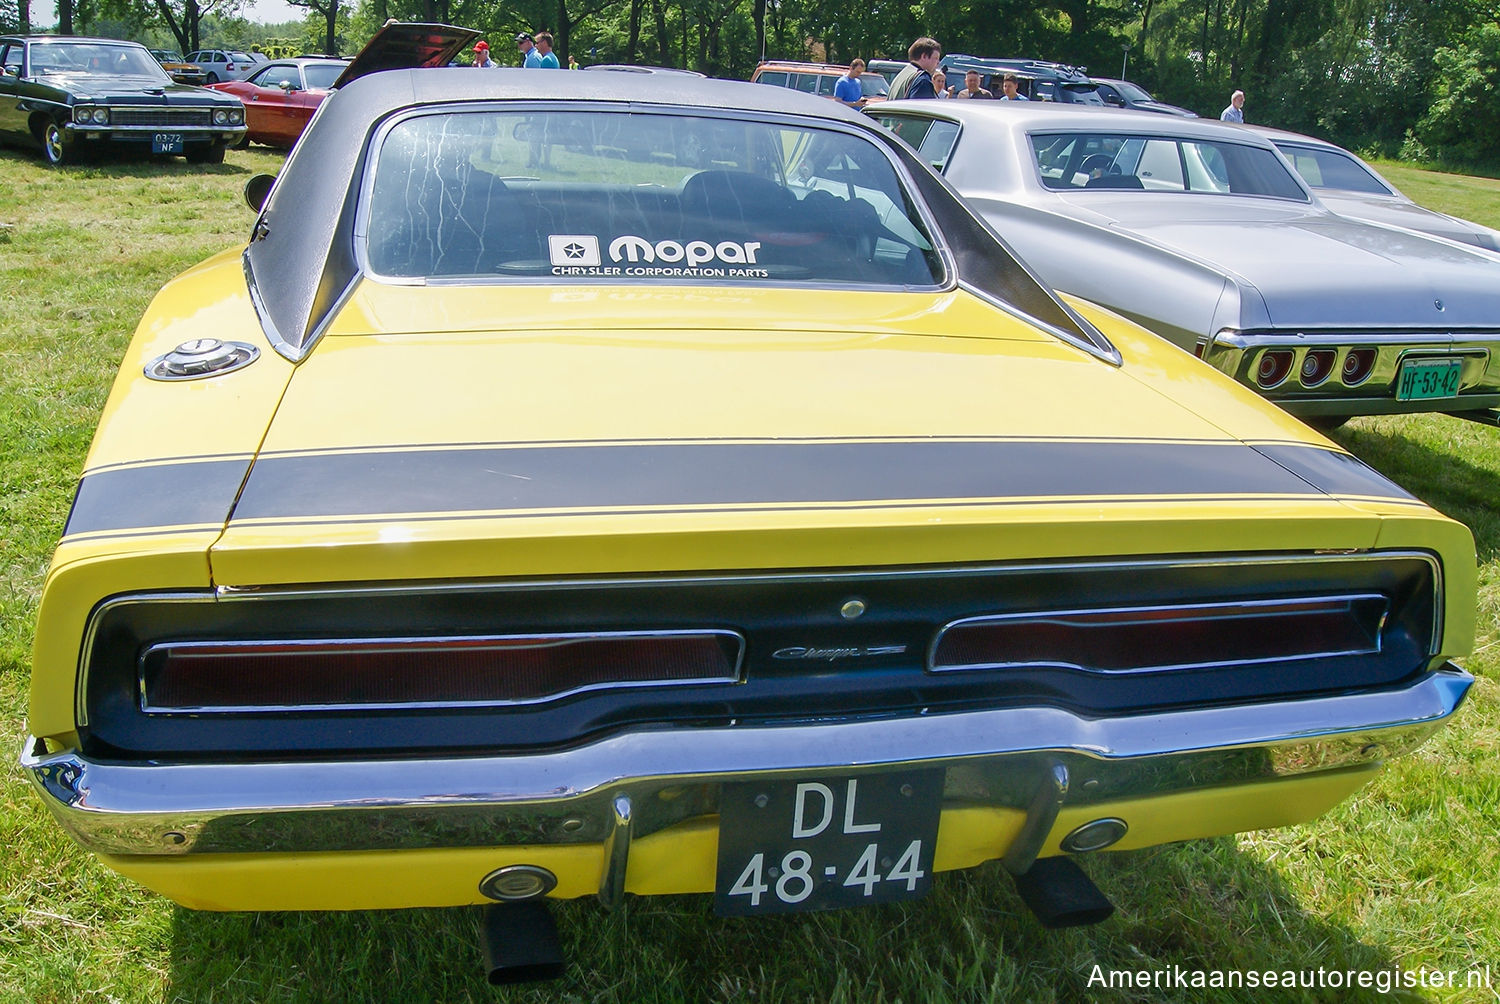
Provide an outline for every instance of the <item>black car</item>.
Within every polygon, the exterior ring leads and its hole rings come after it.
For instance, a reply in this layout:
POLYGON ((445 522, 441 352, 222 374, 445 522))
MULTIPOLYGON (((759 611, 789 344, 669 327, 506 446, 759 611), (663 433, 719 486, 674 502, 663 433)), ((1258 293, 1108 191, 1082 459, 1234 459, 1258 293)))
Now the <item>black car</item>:
POLYGON ((1119 79, 1093 77, 1092 80, 1105 104, 1111 107, 1124 108, 1140 111, 1146 111, 1183 117, 1199 117, 1191 110, 1159 101, 1137 84, 1119 79))
POLYGON ((127 150, 184 155, 190 162, 219 163, 228 147, 245 133, 244 109, 238 98, 175 82, 143 45, 118 40, 67 36, 0 36, 0 141, 41 148, 49 163, 60 166, 93 153, 127 150))
POLYGON ((961 81, 968 70, 975 70, 980 74, 981 86, 1000 96, 1002 80, 1007 74, 1016 76, 1019 93, 1030 100, 1097 105, 1104 103, 1093 81, 1086 75, 1085 68, 1041 60, 984 58, 960 54, 949 54, 942 58, 940 65, 950 79, 961 81))

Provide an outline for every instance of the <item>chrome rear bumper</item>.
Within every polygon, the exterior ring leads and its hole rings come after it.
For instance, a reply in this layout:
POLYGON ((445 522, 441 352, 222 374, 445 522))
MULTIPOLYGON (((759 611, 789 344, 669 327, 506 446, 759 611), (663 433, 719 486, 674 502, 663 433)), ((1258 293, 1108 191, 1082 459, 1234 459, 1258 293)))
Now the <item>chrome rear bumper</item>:
POLYGON ((1066 804, 1077 805, 1304 774, 1385 760, 1418 746, 1456 710, 1474 679, 1450 663, 1403 689, 1093 720, 1059 708, 1029 707, 878 720, 627 732, 572 749, 521 755, 308 762, 126 763, 92 761, 70 752, 42 753, 38 739, 28 739, 19 761, 56 817, 85 847, 104 854, 126 855, 473 847, 513 844, 598 843, 617 829, 619 800, 632 807, 631 830, 638 837, 717 810, 718 783, 764 775, 848 773, 919 764, 946 766, 946 800, 1025 808, 1052 764, 1063 763, 1073 778, 1066 804))
POLYGON ((1364 332, 1307 330, 1242 332, 1222 331, 1200 346, 1203 360, 1292 413, 1301 416, 1387 414, 1493 408, 1500 404, 1500 332, 1461 332, 1449 333, 1422 331, 1364 332), (1409 358, 1459 358, 1462 362, 1458 397, 1396 401, 1395 387, 1403 361, 1409 358), (1292 351, 1293 359, 1288 376, 1272 386, 1262 386, 1257 380, 1257 367, 1264 352, 1275 349, 1292 351), (1331 375, 1309 386, 1301 382, 1300 371, 1308 350, 1333 349, 1337 359, 1331 375), (1376 358, 1368 374, 1348 384, 1340 372, 1348 349, 1373 349, 1376 358))

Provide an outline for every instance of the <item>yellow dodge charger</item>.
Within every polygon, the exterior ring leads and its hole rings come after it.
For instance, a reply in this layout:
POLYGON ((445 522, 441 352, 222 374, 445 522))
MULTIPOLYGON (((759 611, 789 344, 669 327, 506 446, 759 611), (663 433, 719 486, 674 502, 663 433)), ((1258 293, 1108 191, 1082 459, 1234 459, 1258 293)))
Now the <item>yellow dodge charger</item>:
POLYGON ((832 102, 774 88, 660 75, 384 71, 355 79, 328 99, 262 204, 248 241, 172 280, 142 319, 105 409, 41 602, 24 767, 60 823, 112 868, 190 907, 214 910, 328 910, 488 904, 494 980, 540 975, 558 962, 545 937, 546 899, 705 892, 723 915, 823 909, 920 897, 936 873, 1001 859, 1044 924, 1097 922, 1111 909, 1076 863, 1090 854, 1299 822, 1324 812, 1445 723, 1472 681, 1454 662, 1472 646, 1476 566, 1469 532, 1190 354, 1087 302, 1056 298, 902 141, 832 102))

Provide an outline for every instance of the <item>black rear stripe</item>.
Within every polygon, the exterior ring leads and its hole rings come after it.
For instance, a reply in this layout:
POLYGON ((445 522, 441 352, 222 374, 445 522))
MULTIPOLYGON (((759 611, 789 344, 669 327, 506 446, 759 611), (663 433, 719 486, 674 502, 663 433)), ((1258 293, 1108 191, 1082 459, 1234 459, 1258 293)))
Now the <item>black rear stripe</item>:
POLYGON ((233 518, 273 523, 397 514, 432 517, 448 513, 562 512, 587 509, 797 507, 886 507, 893 503, 963 504, 1034 499, 1138 499, 1177 496, 1220 499, 1244 496, 1306 497, 1327 494, 1409 500, 1413 497, 1354 458, 1330 450, 1280 445, 1091 441, 914 441, 647 444, 372 451, 263 457, 255 463, 236 505, 245 461, 210 461, 102 471, 83 478, 66 535, 166 526, 223 524, 233 506, 233 518))

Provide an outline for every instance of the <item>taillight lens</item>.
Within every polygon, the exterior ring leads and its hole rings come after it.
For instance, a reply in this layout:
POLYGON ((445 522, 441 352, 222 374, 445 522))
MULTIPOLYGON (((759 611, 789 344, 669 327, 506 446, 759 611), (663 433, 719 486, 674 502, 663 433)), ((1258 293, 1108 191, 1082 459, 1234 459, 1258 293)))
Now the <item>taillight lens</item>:
POLYGON ((1266 351, 1260 356, 1256 370, 1256 380, 1260 387, 1268 389, 1276 386, 1283 382, 1291 370, 1295 354, 1290 350, 1275 349, 1266 351))
POLYGON ((566 634, 489 637, 284 641, 179 642, 152 645, 141 658, 142 707, 145 711, 206 713, 257 710, 280 711, 513 704, 544 701, 578 691, 603 688, 736 681, 742 640, 730 631, 646 633, 566 634))
POLYGON ((1097 672, 1137 672, 1379 652, 1380 636, 1389 601, 1378 593, 1300 599, 1096 610, 1023 613, 968 619, 946 626, 934 647, 931 667, 935 672, 1029 666, 1068 667, 1097 672))
POLYGON ((1373 369, 1377 355, 1376 350, 1367 348, 1350 350, 1345 357, 1342 369, 1342 379, 1345 384, 1351 386, 1358 385, 1369 377, 1373 369))
POLYGON ((1313 349, 1305 354, 1299 375, 1302 385, 1309 387, 1317 386, 1325 381, 1332 371, 1337 354, 1335 349, 1313 349))

